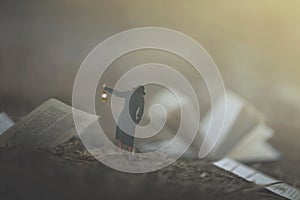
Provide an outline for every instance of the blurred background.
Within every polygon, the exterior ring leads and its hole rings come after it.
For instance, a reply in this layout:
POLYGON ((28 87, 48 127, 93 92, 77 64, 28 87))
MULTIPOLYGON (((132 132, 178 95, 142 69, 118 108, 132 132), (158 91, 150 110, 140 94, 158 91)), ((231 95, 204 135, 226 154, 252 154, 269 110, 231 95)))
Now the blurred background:
POLYGON ((100 42, 112 35, 131 28, 150 26, 164 27, 177 30, 190 36, 200 43, 209 53, 219 68, 224 80, 226 87, 231 89, 252 103, 266 115, 268 124, 275 130, 275 136, 271 142, 283 154, 283 158, 288 164, 284 165, 281 170, 295 172, 291 175, 300 178, 298 170, 300 163, 299 151, 300 135, 300 81, 299 77, 300 69, 299 53, 300 41, 300 0, 229 0, 225 1, 191 0, 186 1, 168 0, 159 1, 127 0, 118 1, 102 0, 47 0, 43 1, 33 0, 1 0, 0 7, 0 109, 8 113, 13 119, 17 119, 51 97, 55 97, 70 104, 74 78, 81 63, 88 53, 100 42))

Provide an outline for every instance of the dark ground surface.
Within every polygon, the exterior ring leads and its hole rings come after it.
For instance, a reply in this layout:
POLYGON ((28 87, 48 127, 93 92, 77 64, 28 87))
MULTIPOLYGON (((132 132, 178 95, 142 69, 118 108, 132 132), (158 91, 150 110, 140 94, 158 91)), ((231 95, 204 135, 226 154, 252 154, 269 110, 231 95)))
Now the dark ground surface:
MULTIPOLYGON (((0 200, 10 200, 73 199, 187 199, 284 199, 264 189, 256 189, 256 186, 243 180, 232 174, 220 169, 209 163, 201 161, 191 161, 179 160, 172 165, 155 172, 144 174, 130 174, 122 173, 105 166, 91 157, 85 150, 79 141, 73 141, 51 150, 32 149, 28 150, 22 148, 6 149, 0 149, 0 200)), ((281 116, 279 120, 277 118, 270 120, 272 125, 278 133, 293 135, 293 137, 288 137, 288 141, 283 140, 287 138, 277 134, 272 143, 283 155, 282 159, 275 162, 251 163, 250 166, 278 179, 286 182, 299 188, 300 186, 300 162, 298 153, 299 149, 297 143, 299 139, 296 131, 290 132, 286 130, 296 130, 296 128, 291 127, 289 122, 283 124, 285 116, 281 116)), ((11 112, 8 108, 8 114, 16 121, 30 111, 29 109, 21 110, 28 107, 18 102, 13 105, 11 112)))
POLYGON ((283 199, 263 189, 257 189, 256 186, 243 180, 208 163, 201 161, 191 161, 179 160, 173 164, 165 168, 152 173, 140 174, 129 174, 116 171, 105 166, 94 159, 86 152, 79 141, 75 140, 50 150, 17 148, 11 149, 1 149, 0 154, 0 175, 1 179, 0 186, 0 199, 6 200, 17 199, 23 200, 44 199, 138 199, 252 199, 283 199))

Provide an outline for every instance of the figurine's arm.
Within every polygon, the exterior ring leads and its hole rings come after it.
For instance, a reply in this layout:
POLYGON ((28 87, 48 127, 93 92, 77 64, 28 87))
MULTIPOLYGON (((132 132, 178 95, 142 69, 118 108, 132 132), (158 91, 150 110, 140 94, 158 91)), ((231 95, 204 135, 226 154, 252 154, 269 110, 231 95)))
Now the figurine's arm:
POLYGON ((104 90, 110 93, 119 97, 123 97, 124 98, 128 96, 129 92, 130 91, 118 91, 114 89, 106 87, 104 87, 104 90))

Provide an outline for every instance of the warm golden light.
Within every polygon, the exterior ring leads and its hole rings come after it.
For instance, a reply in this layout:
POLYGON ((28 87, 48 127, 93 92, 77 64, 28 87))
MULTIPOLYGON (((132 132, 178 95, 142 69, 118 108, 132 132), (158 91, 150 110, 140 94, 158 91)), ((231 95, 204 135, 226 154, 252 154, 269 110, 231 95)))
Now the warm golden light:
POLYGON ((104 89, 101 94, 101 102, 106 102, 108 97, 107 93, 104 89))

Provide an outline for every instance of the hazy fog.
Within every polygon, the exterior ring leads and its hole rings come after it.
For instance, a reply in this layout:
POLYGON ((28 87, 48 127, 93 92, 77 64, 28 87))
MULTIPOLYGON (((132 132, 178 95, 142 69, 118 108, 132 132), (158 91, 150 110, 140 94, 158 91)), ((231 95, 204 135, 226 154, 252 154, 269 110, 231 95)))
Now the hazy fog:
POLYGON ((121 31, 135 27, 154 26, 170 28, 183 32, 195 39, 206 48, 220 69, 227 87, 232 89, 253 103, 268 116, 268 121, 276 130, 277 141, 273 142, 280 146, 290 146, 296 148, 299 138, 300 125, 298 124, 300 105, 299 53, 300 39, 300 0, 247 0, 207 1, 199 0, 185 1, 165 0, 137 1, 122 0, 118 1, 110 0, 94 0, 90 1, 68 0, 49 0, 45 1, 31 0, 22 1, 12 0, 1 0, 0 7, 0 100, 2 109, 13 109, 8 107, 12 101, 18 105, 23 104, 31 109, 50 97, 56 97, 68 103, 71 99, 73 81, 80 64, 92 48, 106 38, 121 31))

